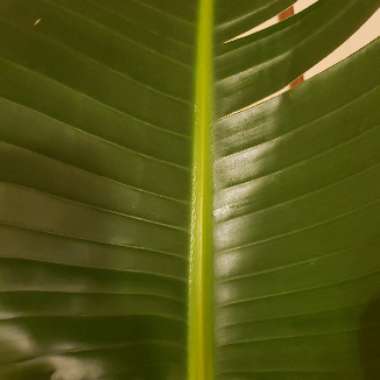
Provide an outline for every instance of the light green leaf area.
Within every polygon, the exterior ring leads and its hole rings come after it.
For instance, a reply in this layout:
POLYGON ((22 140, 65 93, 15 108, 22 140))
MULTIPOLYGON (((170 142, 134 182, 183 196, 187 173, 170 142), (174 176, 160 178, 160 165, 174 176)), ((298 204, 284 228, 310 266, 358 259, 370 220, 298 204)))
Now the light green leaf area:
POLYGON ((288 8, 295 0, 1 0, 0 13, 0 380, 375 380, 380 377, 380 44, 379 38, 349 58, 290 91, 266 101, 256 103, 284 87, 341 45, 379 8, 380 0, 320 0, 303 12, 260 32, 235 38, 288 8))

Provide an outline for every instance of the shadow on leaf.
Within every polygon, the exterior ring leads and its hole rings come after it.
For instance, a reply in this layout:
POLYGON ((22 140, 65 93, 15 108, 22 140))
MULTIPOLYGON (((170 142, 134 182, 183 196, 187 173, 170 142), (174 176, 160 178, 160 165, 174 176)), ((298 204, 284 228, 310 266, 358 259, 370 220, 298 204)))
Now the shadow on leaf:
POLYGON ((360 345, 360 357, 363 370, 363 380, 374 380, 380 378, 380 296, 378 296, 369 303, 361 319, 361 328, 359 337, 360 345))

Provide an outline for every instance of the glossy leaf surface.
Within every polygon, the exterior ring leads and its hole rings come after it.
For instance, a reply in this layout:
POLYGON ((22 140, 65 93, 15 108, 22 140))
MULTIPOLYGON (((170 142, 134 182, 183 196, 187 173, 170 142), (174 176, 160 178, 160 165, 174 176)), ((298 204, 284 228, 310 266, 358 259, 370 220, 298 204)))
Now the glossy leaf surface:
POLYGON ((380 234, 380 134, 379 91, 380 43, 378 39, 351 57, 291 91, 256 105, 251 104, 276 92, 325 57, 358 29, 379 8, 379 0, 319 1, 310 8, 261 32, 235 39, 240 34, 275 16, 295 2, 291 0, 202 0, 196 1, 148 0, 2 0, 0 6, 0 380, 213 380, 336 380, 375 380, 380 372, 378 361, 380 334, 380 234), (203 336, 195 340, 194 330, 203 336))

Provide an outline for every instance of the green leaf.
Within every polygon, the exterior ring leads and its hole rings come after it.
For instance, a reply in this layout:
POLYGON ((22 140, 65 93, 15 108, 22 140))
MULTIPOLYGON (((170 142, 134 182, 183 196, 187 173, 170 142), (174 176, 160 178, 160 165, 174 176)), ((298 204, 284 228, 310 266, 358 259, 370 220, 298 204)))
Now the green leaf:
POLYGON ((349 38, 379 7, 380 0, 319 1, 301 13, 257 33, 240 35, 292 5, 295 0, 200 0, 196 1, 146 0, 2 0, 0 6, 0 380, 304 380, 374 380, 379 376, 380 300, 380 165, 380 42, 379 38, 341 63, 284 94, 256 104, 294 80, 349 38))

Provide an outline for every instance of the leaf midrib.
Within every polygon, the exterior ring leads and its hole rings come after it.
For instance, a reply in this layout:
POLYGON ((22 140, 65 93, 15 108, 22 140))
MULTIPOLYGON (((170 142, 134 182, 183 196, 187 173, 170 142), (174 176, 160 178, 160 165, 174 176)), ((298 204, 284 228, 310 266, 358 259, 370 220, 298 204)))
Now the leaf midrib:
POLYGON ((195 100, 193 126, 193 163, 190 252, 188 324, 188 380, 209 380, 214 378, 214 299, 213 295, 214 277, 213 248, 213 219, 212 215, 213 199, 213 182, 212 178, 213 170, 212 148, 213 144, 212 128, 213 116, 213 57, 214 7, 213 0, 203 0, 199 2, 196 54, 196 66, 194 88, 195 100))

